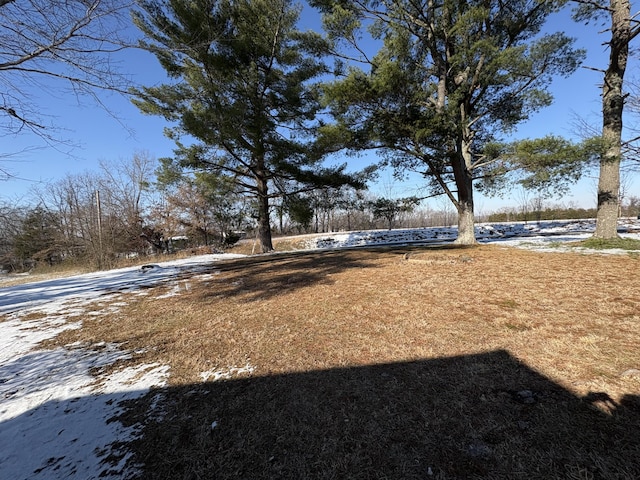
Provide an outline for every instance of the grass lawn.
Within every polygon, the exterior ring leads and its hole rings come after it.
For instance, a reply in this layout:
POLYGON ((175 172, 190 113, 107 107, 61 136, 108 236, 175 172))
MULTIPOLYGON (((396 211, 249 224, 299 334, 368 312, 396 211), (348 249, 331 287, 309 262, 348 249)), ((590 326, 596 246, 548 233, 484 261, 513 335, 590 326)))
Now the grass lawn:
POLYGON ((639 479, 640 467, 640 258, 626 255, 610 256, 536 252, 493 246, 467 248, 380 248, 296 253, 252 257, 213 264, 209 275, 179 279, 179 292, 160 286, 148 297, 134 297, 115 314, 85 319, 81 329, 64 331, 54 342, 117 342, 136 353, 129 362, 156 362, 171 365, 169 385, 125 406, 120 421, 143 423, 143 437, 134 446, 134 461, 143 463, 146 479, 639 479))

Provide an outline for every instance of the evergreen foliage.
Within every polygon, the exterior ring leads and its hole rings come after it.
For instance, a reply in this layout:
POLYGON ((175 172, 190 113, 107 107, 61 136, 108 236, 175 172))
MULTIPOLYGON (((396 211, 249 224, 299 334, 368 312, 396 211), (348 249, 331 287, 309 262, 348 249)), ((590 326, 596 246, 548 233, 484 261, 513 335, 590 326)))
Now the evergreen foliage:
POLYGON ((497 159, 489 157, 484 147, 499 140, 531 115, 553 101, 547 87, 555 76, 568 76, 579 66, 584 54, 572 48, 572 40, 562 33, 541 34, 541 29, 549 15, 558 10, 565 2, 559 1, 520 0, 507 2, 497 0, 445 1, 350 1, 316 0, 310 3, 321 8, 330 37, 343 56, 364 63, 363 69, 349 65, 343 78, 325 87, 326 99, 338 121, 323 130, 331 142, 341 141, 344 147, 353 149, 378 148, 384 152, 387 163, 400 170, 408 169, 422 173, 436 192, 446 193, 456 207, 459 215, 459 243, 473 243, 473 181, 502 174, 515 167, 503 158, 498 168, 492 163, 497 159), (358 40, 365 28, 382 46, 374 56, 363 50, 358 40))
MULTIPOLYGON (((157 231, 172 230, 164 225, 170 216, 175 230, 179 230, 190 238, 193 243, 200 245, 229 244, 232 232, 247 229, 246 221, 249 215, 249 208, 243 198, 237 191, 237 186, 228 178, 203 171, 191 174, 175 169, 175 165, 168 159, 164 159, 158 171, 158 188, 162 191, 166 201, 163 215, 156 211, 151 221, 157 231)), ((167 231, 164 236, 179 233, 167 231)))
POLYGON ((393 228, 395 220, 400 214, 412 212, 419 203, 419 199, 415 197, 409 197, 397 199, 392 199, 381 197, 369 202, 369 207, 371 210, 374 219, 386 219, 390 231, 393 228))
POLYGON ((39 206, 28 212, 22 224, 20 233, 14 238, 14 255, 24 263, 32 262, 34 263, 39 260, 44 260, 51 265, 59 256, 59 252, 55 250, 57 229, 56 217, 43 208, 39 206))
POLYGON ((347 183, 351 178, 344 174, 344 166, 336 168, 320 168, 325 151, 312 143, 316 119, 320 106, 316 79, 328 70, 319 58, 326 52, 326 43, 317 32, 300 32, 296 27, 300 11, 290 0, 194 0, 176 0, 169 2, 146 0, 140 3, 142 9, 134 15, 134 21, 149 39, 142 46, 154 53, 174 82, 158 86, 135 90, 135 104, 145 113, 163 116, 175 125, 166 133, 177 142, 174 161, 179 167, 210 172, 233 181, 242 193, 254 197, 257 205, 257 224, 263 253, 272 249, 269 213, 270 200, 285 193, 274 187, 285 185, 304 189, 316 185, 347 183))
POLYGON ((285 198, 285 206, 290 220, 303 231, 307 231, 309 228, 313 219, 314 211, 311 198, 307 196, 297 195, 293 195, 285 198))

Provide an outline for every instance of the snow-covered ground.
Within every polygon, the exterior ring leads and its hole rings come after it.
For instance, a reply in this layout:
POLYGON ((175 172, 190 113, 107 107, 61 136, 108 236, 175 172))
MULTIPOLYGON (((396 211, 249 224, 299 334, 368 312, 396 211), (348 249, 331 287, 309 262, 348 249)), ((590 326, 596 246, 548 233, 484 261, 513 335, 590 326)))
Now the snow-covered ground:
MULTIPOLYGON (((51 480, 64 479, 131 478, 136 473, 126 466, 127 452, 117 447, 136 436, 137 430, 109 420, 119 414, 121 401, 139 397, 147 393, 151 387, 164 385, 170 372, 167 366, 154 364, 115 369, 108 375, 95 375, 101 369, 128 358, 132 353, 114 344, 74 344, 51 350, 36 348, 40 342, 54 337, 63 330, 81 327, 83 316, 110 313, 123 304, 117 301, 121 293, 134 291, 143 296, 150 291, 141 287, 170 282, 186 272, 195 275, 206 265, 232 255, 206 255, 154 265, 150 268, 135 267, 0 288, 0 321, 0 479, 14 480, 33 479, 51 480), (37 320, 27 317, 32 313, 38 313, 37 320)), ((209 372, 209 376, 224 378, 225 372, 209 372)))
MULTIPOLYGON (((595 229, 595 220, 568 220, 558 221, 495 223, 476 224, 476 237, 480 243, 492 243, 499 242, 506 245, 536 249, 549 249, 551 244, 555 250, 562 249, 561 243, 583 240, 591 236, 595 229)), ((452 242, 456 237, 458 228, 450 227, 434 227, 436 228, 384 230, 344 232, 316 235, 310 238, 307 243, 307 248, 338 248, 385 244, 435 244, 452 242)), ((628 218, 619 221, 618 230, 620 236, 640 239, 640 220, 628 218)), ((607 253, 622 253, 615 249, 607 253)))
MULTIPOLYGON (((73 344, 53 349, 44 349, 38 346, 43 340, 51 339, 66 329, 80 328, 84 316, 107 314, 123 305, 122 292, 149 295, 153 290, 141 288, 162 283, 178 287, 178 275, 203 275, 203 267, 231 255, 207 255, 153 265, 148 268, 135 267, 0 288, 0 479, 22 480, 95 479, 118 479, 135 477, 135 468, 127 465, 126 443, 140 433, 136 427, 126 427, 112 419, 119 414, 122 400, 137 398, 147 393, 151 387, 163 385, 171 373, 166 365, 153 364, 116 368, 105 368, 134 354, 115 344, 73 344)), ((562 249, 562 242, 587 238, 595 227, 592 221, 518 224, 484 224, 476 227, 480 241, 544 249, 562 249)), ((307 248, 339 248, 377 244, 397 244, 446 242, 455 238, 455 229, 449 228, 338 233, 311 236, 307 248)), ((234 366, 224 371, 199 372, 203 379, 213 381, 253 372, 258 366, 234 366)), ((620 234, 640 239, 640 220, 629 220, 620 224, 620 234)))

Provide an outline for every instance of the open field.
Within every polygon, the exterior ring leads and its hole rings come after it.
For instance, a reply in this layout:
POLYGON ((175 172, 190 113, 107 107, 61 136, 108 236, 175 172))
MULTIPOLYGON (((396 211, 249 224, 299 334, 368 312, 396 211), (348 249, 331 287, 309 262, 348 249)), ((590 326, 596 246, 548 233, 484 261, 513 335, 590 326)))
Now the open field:
MULTIPOLYGON (((618 222, 618 231, 621 237, 613 243, 609 241, 603 242, 590 238, 595 229, 595 219, 569 220, 549 220, 528 223, 524 222, 476 223, 476 236, 480 243, 499 243, 518 246, 528 243, 528 248, 539 249, 567 250, 580 251, 584 253, 605 249, 612 254, 616 250, 640 250, 640 219, 632 218, 620 218, 618 222)), ((451 227, 421 228, 385 230, 373 230, 311 234, 293 236, 275 237, 272 241, 276 251, 283 252, 317 249, 355 247, 381 245, 406 245, 445 244, 453 242, 457 235, 457 228, 451 227)), ((75 262, 70 264, 62 264, 52 267, 44 266, 28 272, 8 274, 0 271, 0 288, 48 280, 96 271, 96 267, 90 263, 79 264, 75 262)), ((169 254, 125 258, 117 261, 117 268, 125 268, 150 262, 159 263, 192 256, 211 253, 211 248, 202 246, 169 254)), ((259 246, 256 238, 246 238, 231 247, 226 247, 226 252, 234 254, 251 255, 259 253, 259 246)))
MULTIPOLYGON (((143 479, 245 478, 462 479, 638 479, 640 468, 640 258, 627 255, 612 256, 535 252, 492 245, 461 249, 450 247, 384 247, 250 257, 217 262, 198 272, 175 276, 172 281, 143 289, 145 294, 125 293, 118 296, 118 309, 91 315, 109 307, 108 295, 99 306, 90 306, 79 328, 64 330, 38 348, 117 344, 134 354, 92 372, 99 382, 124 368, 140 364, 169 366, 168 382, 143 396, 125 401, 116 418, 125 425, 142 425, 142 436, 128 447, 133 453, 130 464, 142 464, 143 479)), ((116 464, 124 457, 115 455, 105 460, 116 464)))

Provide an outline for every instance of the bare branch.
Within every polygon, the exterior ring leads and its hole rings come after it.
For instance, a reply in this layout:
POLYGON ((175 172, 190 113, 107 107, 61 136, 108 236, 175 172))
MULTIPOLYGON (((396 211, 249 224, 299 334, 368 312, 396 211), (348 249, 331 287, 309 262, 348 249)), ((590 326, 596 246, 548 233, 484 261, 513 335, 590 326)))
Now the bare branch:
POLYGON ((88 95, 97 101, 97 92, 103 89, 125 94, 130 84, 128 78, 117 70, 112 57, 132 43, 121 35, 129 21, 128 13, 132 5, 131 0, 69 0, 63 3, 52 0, 0 0, 0 84, 6 93, 2 95, 3 103, 0 107, 0 128, 11 134, 20 134, 27 126, 31 133, 53 139, 41 119, 43 108, 33 96, 33 86, 41 91, 52 91, 61 94, 71 91, 75 95, 88 95))

